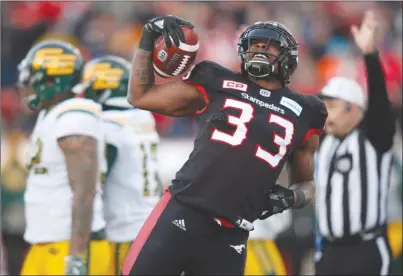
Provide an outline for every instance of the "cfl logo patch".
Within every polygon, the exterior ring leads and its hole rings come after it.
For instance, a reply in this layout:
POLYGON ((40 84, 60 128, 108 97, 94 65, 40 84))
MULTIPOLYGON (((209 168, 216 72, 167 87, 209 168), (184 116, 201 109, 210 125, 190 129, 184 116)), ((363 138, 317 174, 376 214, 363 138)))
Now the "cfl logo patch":
POLYGON ((223 86, 221 87, 226 88, 233 89, 242 91, 246 92, 247 91, 248 85, 246 84, 233 81, 229 80, 224 80, 223 82, 223 86))

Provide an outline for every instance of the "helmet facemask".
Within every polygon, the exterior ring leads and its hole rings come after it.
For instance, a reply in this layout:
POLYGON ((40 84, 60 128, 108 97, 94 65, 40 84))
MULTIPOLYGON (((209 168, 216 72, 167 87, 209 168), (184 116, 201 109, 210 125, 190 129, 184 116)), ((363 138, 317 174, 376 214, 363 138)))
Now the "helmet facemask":
POLYGON ((44 78, 44 74, 42 70, 36 72, 36 74, 32 77, 31 71, 28 64, 24 58, 18 66, 19 74, 17 84, 18 92, 20 99, 27 107, 33 111, 36 111, 42 108, 41 99, 40 94, 32 87, 35 83, 40 81, 44 78))
POLYGON ((84 68, 83 73, 81 77, 81 81, 72 88, 73 93, 78 94, 83 97, 94 101, 102 105, 106 109, 114 108, 123 109, 133 108, 128 102, 126 98, 128 87, 128 83, 130 75, 130 63, 122 58, 110 55, 95 59, 87 63, 84 68))
POLYGON ((283 49, 281 49, 279 55, 273 55, 268 53, 267 50, 270 44, 278 45, 277 41, 265 38, 259 37, 249 37, 242 47, 248 49, 239 53, 241 55, 244 65, 243 65, 245 70, 251 76, 255 78, 265 78, 276 75, 276 65, 284 58, 285 52, 283 49), (265 43, 265 47, 255 51, 252 50, 252 45, 256 42, 261 42, 265 43), (249 55, 252 58, 248 58, 249 55))
POLYGON ((44 101, 53 100, 56 96, 62 93, 70 93, 71 84, 76 82, 74 76, 71 82, 63 82, 59 76, 51 76, 46 74, 46 70, 45 66, 40 67, 42 68, 36 70, 33 73, 28 67, 19 67, 19 79, 17 83, 18 89, 22 100, 31 110, 36 111, 44 107, 43 104, 44 101))
POLYGON ((258 23, 248 28, 241 36, 238 43, 238 53, 241 57, 242 61, 241 68, 243 74, 258 79, 263 79, 268 81, 277 80, 281 82, 283 86, 288 83, 291 75, 295 70, 298 62, 297 51, 298 45, 292 36, 283 28, 271 23, 258 23), (272 45, 279 49, 278 54, 276 55, 270 55, 267 50, 270 45, 272 45), (265 47, 256 50, 252 49, 253 44, 257 42, 265 43, 265 47), (267 59, 261 58, 255 59, 253 58, 259 55, 264 55, 267 59))
POLYGON ((108 89, 93 91, 92 87, 97 80, 98 79, 94 76, 93 78, 78 83, 72 88, 72 92, 77 95, 85 98, 90 99, 102 105, 105 104, 106 100, 109 98, 112 93, 112 89, 108 89))

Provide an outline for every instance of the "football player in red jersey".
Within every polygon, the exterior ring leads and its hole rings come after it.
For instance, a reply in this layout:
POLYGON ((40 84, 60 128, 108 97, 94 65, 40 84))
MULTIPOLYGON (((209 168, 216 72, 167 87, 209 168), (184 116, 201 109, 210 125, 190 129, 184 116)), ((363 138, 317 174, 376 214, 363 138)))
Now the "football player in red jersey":
POLYGON ((182 81, 172 81, 157 86, 154 82, 153 62, 152 57, 155 39, 161 35, 168 41, 169 36, 176 45, 184 39, 180 25, 193 26, 188 22, 174 16, 163 16, 151 20, 144 26, 140 43, 133 61, 127 101, 136 107, 169 116, 195 116, 198 129, 193 151, 188 160, 178 172, 172 183, 143 226, 131 248, 122 269, 123 275, 155 275, 162 274, 179 275, 183 273, 193 275, 244 275, 246 250, 249 231, 253 230, 253 221, 265 218, 290 208, 301 208, 309 204, 314 196, 313 174, 314 170, 314 155, 327 115, 326 107, 317 96, 299 94, 286 87, 298 63, 298 44, 289 30, 280 23, 271 21, 257 22, 246 29, 239 39, 238 52, 242 59, 242 73, 235 72, 209 61, 200 62, 184 76, 182 81), (287 189, 276 184, 277 177, 286 161, 290 164, 292 185, 287 189))

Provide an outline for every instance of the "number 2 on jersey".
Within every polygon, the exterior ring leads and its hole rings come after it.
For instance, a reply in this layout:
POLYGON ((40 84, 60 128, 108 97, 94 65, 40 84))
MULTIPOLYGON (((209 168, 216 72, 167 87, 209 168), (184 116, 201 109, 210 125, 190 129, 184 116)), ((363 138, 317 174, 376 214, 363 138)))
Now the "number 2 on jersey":
MULTIPOLYGON (((30 163, 27 166, 27 170, 29 171, 36 165, 40 164, 41 162, 41 157, 43 149, 43 142, 39 139, 37 139, 34 145, 32 157, 31 155, 30 163)), ((47 169, 44 167, 36 167, 34 170, 34 174, 45 174, 47 173, 47 169)))
MULTIPOLYGON (((212 134, 211 139, 217 141, 221 141, 234 146, 239 146, 246 139, 248 130, 247 126, 253 118, 254 109, 252 105, 247 103, 232 99, 225 99, 224 108, 235 108, 241 110, 240 116, 238 117, 231 115, 227 115, 227 122, 237 127, 232 135, 215 129, 212 134)), ((268 121, 269 124, 276 124, 285 129, 285 136, 283 137, 275 133, 272 141, 278 146, 278 152, 274 154, 267 151, 257 144, 257 149, 255 153, 255 156, 265 161, 273 168, 276 168, 287 152, 287 147, 291 144, 294 133, 294 125, 293 123, 278 115, 274 114, 270 114, 268 121)))

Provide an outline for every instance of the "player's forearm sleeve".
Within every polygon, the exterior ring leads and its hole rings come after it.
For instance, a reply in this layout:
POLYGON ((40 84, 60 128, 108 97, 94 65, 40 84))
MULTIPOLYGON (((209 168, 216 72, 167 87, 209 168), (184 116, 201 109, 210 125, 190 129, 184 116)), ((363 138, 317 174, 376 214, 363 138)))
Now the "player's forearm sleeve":
POLYGON ((362 127, 369 140, 378 151, 384 151, 389 150, 393 143, 393 139, 395 132, 395 122, 393 113, 391 103, 388 97, 384 72, 380 61, 378 52, 370 54, 364 56, 367 74, 368 92, 368 101, 366 113, 363 120, 362 127))

